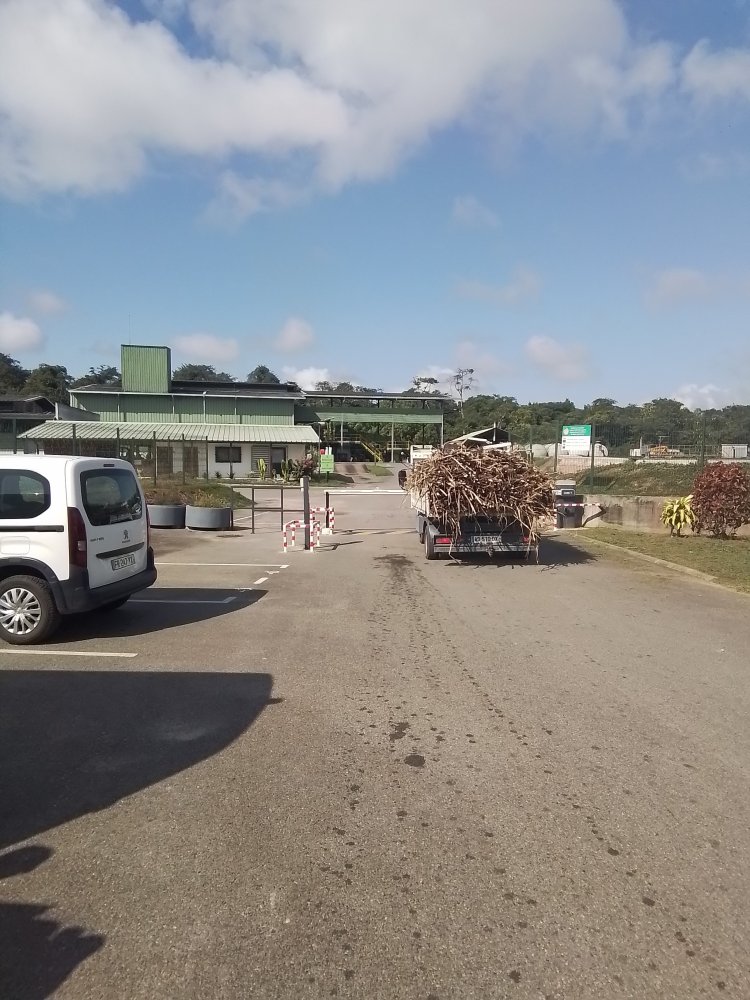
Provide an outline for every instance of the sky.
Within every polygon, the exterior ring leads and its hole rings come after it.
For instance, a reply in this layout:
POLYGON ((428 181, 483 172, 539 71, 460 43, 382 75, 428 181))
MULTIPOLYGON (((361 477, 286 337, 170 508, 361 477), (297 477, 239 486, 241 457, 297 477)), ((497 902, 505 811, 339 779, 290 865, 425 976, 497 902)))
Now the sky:
POLYGON ((459 367, 475 369, 474 390, 532 400, 613 398, 623 404, 669 395, 697 408, 750 402, 750 0, 296 0, 0 0, 0 349, 30 368, 41 362, 64 364, 74 376, 100 364, 118 364, 121 343, 168 344, 175 362, 205 362, 244 378, 259 362, 308 388, 324 378, 396 391, 425 374, 444 382, 459 367))

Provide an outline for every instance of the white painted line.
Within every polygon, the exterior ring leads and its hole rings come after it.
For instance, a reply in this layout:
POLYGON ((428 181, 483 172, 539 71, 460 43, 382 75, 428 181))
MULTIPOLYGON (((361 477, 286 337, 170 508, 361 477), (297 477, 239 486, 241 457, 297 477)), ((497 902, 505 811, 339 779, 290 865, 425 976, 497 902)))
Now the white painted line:
POLYGON ((253 586, 256 586, 264 583, 268 581, 268 577, 262 577, 260 578, 254 582, 253 586))
POLYGON ((146 599, 130 599, 129 604, 173 604, 196 605, 225 605, 236 600, 236 596, 230 596, 221 600, 204 600, 182 599, 162 599, 158 598, 146 599))
POLYGON ((137 653, 122 652, 105 652, 83 651, 57 650, 32 650, 10 649, 0 648, 0 653, 16 655, 64 656, 72 656, 95 657, 106 658, 110 657, 119 658, 133 658, 137 656, 137 653))
POLYGON ((177 562, 157 561, 156 566, 191 567, 227 567, 264 568, 276 568, 283 569, 288 568, 288 565, 272 564, 257 564, 230 562, 217 563, 201 562, 177 562))

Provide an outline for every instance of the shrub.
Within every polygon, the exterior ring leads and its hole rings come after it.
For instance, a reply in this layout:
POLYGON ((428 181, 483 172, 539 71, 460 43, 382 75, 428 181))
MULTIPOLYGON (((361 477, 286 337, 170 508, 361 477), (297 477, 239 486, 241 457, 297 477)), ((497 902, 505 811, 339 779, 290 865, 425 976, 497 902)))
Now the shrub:
POLYGON ((750 522, 750 477, 740 463, 711 463, 696 478, 694 483, 692 508, 696 516, 696 531, 706 530, 717 537, 726 538, 734 535, 738 528, 750 522))
POLYGON ((670 535, 681 537, 682 529, 688 527, 695 531, 695 514, 692 507, 693 496, 689 495, 665 502, 662 510, 661 519, 664 524, 670 527, 670 535))

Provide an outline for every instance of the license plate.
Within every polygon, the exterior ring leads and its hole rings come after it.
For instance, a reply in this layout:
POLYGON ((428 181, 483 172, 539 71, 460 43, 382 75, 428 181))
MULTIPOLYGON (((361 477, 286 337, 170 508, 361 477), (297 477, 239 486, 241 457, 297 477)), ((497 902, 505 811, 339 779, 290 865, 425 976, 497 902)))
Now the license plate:
POLYGON ((503 542, 502 536, 498 535, 475 535, 470 538, 471 543, 476 545, 499 544, 503 542))
POLYGON ((135 566, 136 562, 135 554, 128 554, 111 559, 111 567, 113 571, 120 570, 129 567, 135 566))

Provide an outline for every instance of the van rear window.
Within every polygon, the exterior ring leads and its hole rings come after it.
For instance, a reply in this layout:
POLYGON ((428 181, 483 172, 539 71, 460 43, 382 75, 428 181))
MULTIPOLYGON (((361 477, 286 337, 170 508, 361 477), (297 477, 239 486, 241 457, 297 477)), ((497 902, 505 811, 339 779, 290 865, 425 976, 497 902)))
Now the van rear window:
POLYGON ((143 515, 143 502, 134 474, 126 469, 102 469, 81 472, 81 481, 83 505, 89 520, 93 526, 105 526, 140 519, 143 515))
POLYGON ((0 519, 30 519, 36 517, 47 510, 51 503, 50 483, 45 477, 30 470, 0 470, 0 519))

